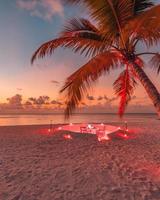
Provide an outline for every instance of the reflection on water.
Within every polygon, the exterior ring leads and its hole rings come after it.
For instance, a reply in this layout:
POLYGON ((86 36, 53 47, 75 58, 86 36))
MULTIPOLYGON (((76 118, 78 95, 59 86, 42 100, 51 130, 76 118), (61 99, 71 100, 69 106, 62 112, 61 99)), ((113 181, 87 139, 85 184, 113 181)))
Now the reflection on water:
POLYGON ((131 123, 137 122, 135 123, 150 122, 159 123, 159 121, 155 119, 157 119, 157 118, 156 114, 126 114, 124 118, 122 119, 121 119, 115 114, 76 114, 72 116, 70 120, 66 121, 64 120, 64 116, 61 114, 55 114, 29 115, 24 115, 19 114, 15 115, 0 115, 0 124, 1 126, 5 125, 23 125, 42 124, 50 124, 51 120, 53 123, 53 124, 64 123, 71 123, 69 122, 76 123, 123 123, 125 120, 131 123))

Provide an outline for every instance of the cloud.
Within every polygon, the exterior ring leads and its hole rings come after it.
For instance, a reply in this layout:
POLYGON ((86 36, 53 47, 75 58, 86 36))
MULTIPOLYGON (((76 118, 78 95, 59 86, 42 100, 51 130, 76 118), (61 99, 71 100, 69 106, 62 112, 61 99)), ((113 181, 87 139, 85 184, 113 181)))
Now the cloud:
POLYGON ((94 101, 95 100, 94 96, 89 95, 88 94, 86 98, 91 101, 94 101))
POLYGON ((26 106, 32 106, 32 103, 29 101, 27 101, 23 104, 26 106))
POLYGON ((29 1, 23 0, 17 0, 17 6, 20 8, 30 11, 34 9, 35 9, 37 2, 36 0, 27 0, 29 1))
POLYGON ((19 94, 17 94, 9 98, 7 98, 8 103, 8 107, 16 109, 18 109, 22 108, 22 96, 19 94))
POLYGON ((109 97, 108 102, 110 102, 110 103, 117 100, 119 98, 117 97, 112 97, 114 98, 110 98, 109 97))
POLYGON ((59 101, 53 100, 50 102, 52 105, 58 105, 59 107, 63 105, 63 103, 59 101))
POLYGON ((17 88, 18 91, 22 91, 24 89, 20 88, 17 88))
MULTIPOLYGON (((24 100, 20 94, 17 94, 13 96, 8 98, 7 97, 7 102, 3 103, 0 103, 0 111, 6 113, 28 113, 26 112, 33 113, 43 113, 50 112, 48 113, 58 112, 63 113, 65 105, 65 103, 63 99, 57 100, 53 100, 48 96, 42 95, 44 96, 35 97, 31 97, 25 100, 24 100)), ((105 94, 103 97, 102 95, 103 99, 102 101, 97 101, 97 98, 100 98, 87 95, 89 100, 94 102, 94 106, 90 101, 88 105, 86 102, 81 102, 81 103, 78 109, 76 109, 76 112, 93 113, 104 113, 111 112, 117 113, 118 107, 118 102, 113 102, 117 100, 117 98, 116 97, 112 97, 108 98, 107 95, 104 99, 105 94)), ((154 106, 150 104, 148 104, 144 105, 144 98, 146 97, 138 98, 135 96, 132 98, 136 100, 128 106, 126 111, 135 113, 138 112, 154 112, 154 106)))
POLYGON ((132 96, 131 100, 133 100, 137 99, 137 96, 133 95, 135 96, 132 96))
POLYGON ((56 86, 60 84, 61 83, 55 80, 51 80, 51 83, 55 84, 56 86))
POLYGON ((104 97, 100 96, 96 99, 99 101, 103 100, 103 98, 104 97))
POLYGON ((29 105, 37 106, 41 106, 39 107, 44 106, 50 106, 55 105, 53 106, 58 106, 58 107, 63 105, 64 104, 60 101, 56 100, 51 100, 50 102, 50 97, 48 96, 39 96, 38 98, 32 97, 29 98, 25 103, 26 106, 31 106, 29 105))
POLYGON ((106 100, 106 103, 111 103, 117 100, 118 98, 119 97, 114 97, 110 98, 105 95, 104 96, 104 100, 106 100))
POLYGON ((40 96, 37 98, 31 97, 27 100, 29 100, 29 102, 31 102, 36 105, 42 105, 50 103, 49 102, 50 97, 48 96, 40 96))
POLYGON ((81 102, 82 107, 83 106, 87 106, 87 105, 85 102, 81 102))
POLYGON ((18 8, 23 9, 29 11, 31 16, 36 16, 45 20, 46 20, 50 21, 53 17, 53 16, 57 15, 61 17, 65 16, 64 15, 64 8, 60 1, 61 0, 17 0, 16 3, 18 8))
POLYGON ((104 94, 104 98, 107 102, 109 98, 105 95, 104 94))

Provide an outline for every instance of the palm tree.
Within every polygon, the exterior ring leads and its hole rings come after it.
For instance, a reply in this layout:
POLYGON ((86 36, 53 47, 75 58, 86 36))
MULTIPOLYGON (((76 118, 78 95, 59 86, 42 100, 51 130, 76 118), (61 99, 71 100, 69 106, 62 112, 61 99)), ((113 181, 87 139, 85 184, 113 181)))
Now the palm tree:
POLYGON ((123 116, 126 107, 128 103, 132 98, 133 93, 138 81, 142 84, 151 100, 160 118, 160 95, 158 91, 144 71, 146 65, 143 59, 143 55, 150 55, 151 57, 150 65, 159 73, 160 71, 160 54, 156 52, 142 52, 138 53, 137 48, 137 44, 146 45, 148 48, 158 43, 160 38, 160 5, 155 5, 149 0, 80 0, 64 0, 65 3, 74 4, 83 3, 88 9, 91 19, 96 22, 96 26, 86 19, 80 18, 76 18, 69 21, 66 25, 64 29, 60 34, 58 38, 43 44, 34 54, 31 61, 33 63, 36 58, 43 58, 44 56, 53 54, 55 49, 59 47, 69 48, 86 56, 93 57, 90 61, 80 68, 70 76, 69 76, 60 92, 63 92, 66 96, 66 105, 65 116, 69 117, 82 100, 84 96, 88 91, 92 83, 96 81, 101 75, 115 69, 123 69, 119 76, 115 81, 113 85, 116 94, 120 98, 119 111, 120 116, 123 116))

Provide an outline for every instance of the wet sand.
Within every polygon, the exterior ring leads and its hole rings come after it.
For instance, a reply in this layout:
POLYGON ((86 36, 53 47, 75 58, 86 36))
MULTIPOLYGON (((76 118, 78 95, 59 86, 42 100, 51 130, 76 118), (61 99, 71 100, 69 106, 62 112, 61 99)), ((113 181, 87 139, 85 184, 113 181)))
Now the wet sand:
POLYGON ((132 123, 129 128, 134 136, 132 139, 124 140, 112 140, 104 142, 98 142, 96 136, 83 134, 71 133, 73 140, 65 140, 63 136, 67 131, 62 131, 56 134, 48 134, 48 126, 28 126, 0 127, 0 200, 89 200, 160 200, 160 124, 156 122, 155 124, 141 123, 136 124, 132 123))

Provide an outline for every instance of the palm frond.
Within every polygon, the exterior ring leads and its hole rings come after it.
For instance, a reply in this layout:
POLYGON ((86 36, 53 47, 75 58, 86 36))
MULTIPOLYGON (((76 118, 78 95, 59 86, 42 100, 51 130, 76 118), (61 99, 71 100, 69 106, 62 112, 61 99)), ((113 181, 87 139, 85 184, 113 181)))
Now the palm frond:
POLYGON ((67 22, 66 23, 63 30, 60 32, 60 36, 63 37, 69 36, 77 32, 78 32, 78 33, 82 31, 82 32, 86 31, 85 32, 97 33, 96 34, 100 35, 100 32, 97 27, 88 20, 84 18, 74 18, 72 19, 67 22))
POLYGON ((125 109, 128 104, 128 103, 131 99, 134 89, 136 85, 136 82, 132 73, 131 74, 131 70, 130 72, 127 66, 127 69, 126 69, 122 72, 118 78, 114 83, 113 85, 114 87, 115 93, 120 99, 119 109, 119 113, 120 117, 122 117, 124 113, 125 109))
POLYGON ((78 1, 80 0, 62 0, 66 3, 75 4, 84 4, 85 7, 88 7, 88 12, 89 12, 92 19, 96 20, 99 26, 99 29, 104 33, 106 40, 111 39, 109 40, 115 41, 116 38, 121 38, 119 39, 123 40, 123 34, 121 29, 126 23, 133 15, 133 4, 132 0, 84 0, 78 1))
POLYGON ((132 43, 138 44, 137 43, 137 41, 141 41, 145 43, 147 46, 151 46, 158 43, 160 39, 160 22, 159 17, 160 9, 160 5, 157 5, 134 17, 134 19, 129 22, 125 28, 125 31, 131 39, 132 37, 132 43))
POLYGON ((119 67, 119 63, 121 59, 121 58, 117 52, 110 52, 108 51, 99 55, 98 55, 92 59, 69 77, 67 79, 63 87, 60 92, 65 94, 67 104, 65 112, 65 116, 68 117, 72 114, 73 110, 77 107, 83 98, 84 96, 88 91, 91 86, 92 82, 95 82, 102 74, 106 72, 110 72, 110 70, 119 67))
POLYGON ((46 56, 47 55, 52 55, 54 52, 58 47, 69 48, 73 51, 76 52, 80 52, 78 53, 83 54, 86 56, 94 56, 100 52, 106 51, 107 48, 111 45, 110 41, 104 43, 104 39, 103 37, 98 30, 92 23, 87 20, 81 18, 79 19, 74 19, 67 24, 65 28, 61 33, 61 37, 58 38, 47 42, 41 45, 32 56, 31 63, 33 63, 34 62, 36 58, 42 58, 46 56))
POLYGON ((151 66, 153 66, 153 69, 157 70, 157 74, 159 74, 160 72, 160 55, 158 52, 157 54, 153 56, 150 62, 151 66))
POLYGON ((98 40, 98 36, 86 33, 80 33, 78 37, 76 34, 76 37, 65 37, 56 39, 43 44, 42 47, 41 45, 33 55, 31 59, 31 61, 32 65, 34 61, 38 58, 43 58, 47 55, 52 55, 54 52, 58 47, 69 48, 73 51, 76 52, 80 52, 78 53, 83 54, 86 56, 93 56, 99 53, 100 52, 107 51, 105 50, 109 47, 107 45, 100 40, 98 40))
POLYGON ((134 11, 134 15, 140 14, 142 12, 154 5, 153 1, 149 0, 131 0, 133 1, 134 11))

